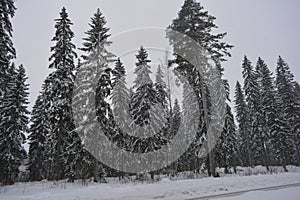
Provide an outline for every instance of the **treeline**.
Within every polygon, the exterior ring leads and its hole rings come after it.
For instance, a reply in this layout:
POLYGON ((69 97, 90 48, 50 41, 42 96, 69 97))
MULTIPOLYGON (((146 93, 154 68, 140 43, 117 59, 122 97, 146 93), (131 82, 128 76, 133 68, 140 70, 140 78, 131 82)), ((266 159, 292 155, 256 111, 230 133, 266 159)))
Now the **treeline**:
POLYGON ((287 63, 279 56, 276 69, 275 77, 263 60, 259 57, 255 67, 255 69, 245 55, 242 66, 244 83, 243 86, 238 82, 236 83, 235 94, 235 100, 236 118, 238 122, 238 131, 240 138, 240 150, 239 155, 244 166, 248 166, 263 165, 267 167, 274 165, 281 165, 286 169, 286 165, 300 165, 299 148, 300 118, 299 83, 295 79, 287 63))
MULTIPOLYGON (((111 168, 98 161, 93 155, 84 148, 77 132, 96 129, 93 125, 75 126, 75 117, 97 121, 104 131, 106 136, 120 148, 135 153, 145 153, 155 151, 165 144, 177 134, 180 125, 184 124, 187 138, 190 130, 196 132, 196 139, 182 156, 164 169, 152 173, 191 171, 199 172, 203 165, 209 175, 217 176, 216 167, 225 167, 226 171, 239 165, 246 166, 262 165, 266 166, 277 165, 299 164, 299 85, 294 79, 287 64, 279 57, 275 80, 265 63, 260 58, 254 70, 249 60, 245 57, 243 64, 244 87, 237 83, 235 99, 237 127, 229 103, 229 86, 227 80, 222 79, 223 73, 222 62, 232 55, 228 52, 233 46, 222 41, 227 33, 213 34, 213 30, 218 27, 214 24, 215 17, 208 14, 200 4, 194 0, 185 0, 177 18, 173 20, 168 29, 185 34, 201 45, 210 55, 216 66, 215 77, 209 77, 214 81, 210 82, 199 72, 198 68, 176 53, 183 49, 190 49, 190 44, 181 42, 173 31, 167 31, 167 37, 174 49, 174 56, 163 66, 158 66, 154 82, 150 77, 151 69, 147 51, 142 46, 136 54, 135 77, 133 88, 127 88, 126 71, 121 61, 108 51, 107 47, 111 44, 109 30, 106 26, 106 21, 99 9, 92 17, 81 48, 77 48, 82 54, 81 59, 77 56, 76 47, 73 43, 74 33, 71 28, 72 23, 65 8, 61 10, 59 18, 55 20, 55 34, 52 40, 54 44, 50 49, 49 68, 53 70, 44 81, 40 92, 33 107, 30 120, 28 118, 28 88, 24 67, 15 68, 13 61, 16 55, 11 39, 12 27, 10 22, 15 12, 13 0, 7 0, 0 4, 1 27, 0 32, 1 42, 0 101, 0 181, 6 184, 13 183, 18 174, 18 169, 24 159, 28 158, 29 181, 69 179, 69 180, 93 178, 97 182, 105 182, 105 177, 112 176, 124 177, 124 173, 111 168), (210 111, 225 105, 225 122, 221 130, 221 136, 214 149, 203 158, 199 156, 199 150, 207 141, 209 121, 213 116, 210 111), (183 98, 181 103, 176 99, 172 103, 171 92, 166 74, 171 67, 180 78, 183 89, 183 98), (129 136, 124 130, 138 131, 142 129, 132 129, 132 125, 146 129, 151 125, 150 130, 161 130, 151 137, 142 139, 129 136), (195 107, 199 107, 200 117, 198 124, 190 126, 189 116, 197 115, 195 107), (23 146, 25 142, 25 133, 29 133, 29 152, 27 156, 23 146), (216 102, 209 101, 213 94, 220 100, 216 102), (124 116, 130 116, 132 121, 122 118, 124 116), (210 84, 215 90, 207 91, 210 84), (91 99, 92 93, 96 92, 95 99, 91 99), (74 106, 78 109, 78 113, 73 113, 74 106), (158 111, 154 105, 161 105, 158 111), (182 81, 183 75, 188 81, 182 81), (95 91, 89 91, 94 87, 95 91), (95 109, 96 115, 92 113, 95 109)), ((115 162, 124 165, 128 162, 118 158, 115 162)), ((206 60, 203 65, 208 66, 206 60)))

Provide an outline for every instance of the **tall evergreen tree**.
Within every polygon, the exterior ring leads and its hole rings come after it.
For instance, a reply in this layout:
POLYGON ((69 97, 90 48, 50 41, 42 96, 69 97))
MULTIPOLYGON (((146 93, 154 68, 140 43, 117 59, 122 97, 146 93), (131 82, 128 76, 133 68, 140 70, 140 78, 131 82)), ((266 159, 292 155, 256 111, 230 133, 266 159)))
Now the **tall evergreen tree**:
POLYGON ((247 108, 245 100, 245 97, 243 92, 242 87, 238 81, 237 81, 235 89, 235 105, 236 117, 238 124, 238 131, 240 139, 240 144, 238 144, 240 150, 239 152, 243 162, 244 167, 245 166, 250 166, 252 156, 251 155, 252 153, 250 147, 250 145, 249 128, 250 130, 247 108))
POLYGON ((257 80, 257 76, 255 72, 251 63, 245 55, 242 66, 243 70, 244 85, 245 97, 247 108, 250 125, 249 127, 250 131, 249 134, 249 138, 250 148, 252 153, 250 154, 251 158, 250 162, 249 160, 249 165, 252 166, 256 164, 261 164, 259 156, 261 155, 263 150, 262 149, 263 145, 261 143, 261 133, 259 127, 259 105, 260 107, 259 98, 259 86, 257 80))
MULTIPOLYGON (((300 163, 300 115, 298 114, 299 115, 295 115, 295 120, 294 129, 296 148, 297 164, 299 167, 300 163)), ((300 86, 298 82, 295 82, 294 85, 294 90, 296 105, 295 109, 295 113, 300 113, 300 86)))
MULTIPOLYGON (((97 11, 91 19, 90 28, 86 33, 87 37, 83 39, 85 40, 81 49, 86 54, 82 56, 84 60, 78 70, 76 77, 76 89, 74 92, 73 104, 79 109, 76 117, 80 117, 82 119, 76 121, 90 121, 88 122, 98 121, 105 132, 109 132, 108 130, 112 128, 111 120, 106 118, 113 115, 108 102, 108 99, 111 94, 112 88, 111 75, 112 77, 112 70, 109 65, 109 63, 114 62, 114 55, 109 52, 107 48, 111 43, 108 39, 111 34, 108 34, 109 28, 106 27, 106 21, 99 8, 97 11), (82 105, 82 101, 86 106, 78 108, 78 104, 82 105), (94 108, 94 103, 96 103, 96 111, 94 108), (92 87, 97 91, 91 91, 92 87), (95 99, 97 101, 93 103, 94 100, 93 95, 95 99), (92 115, 96 112, 97 116, 92 115), (92 94, 96 92, 96 96, 92 94)), ((92 155, 89 163, 93 168, 94 182, 105 182, 103 175, 104 175, 103 166, 92 155)), ((83 132, 94 132, 95 127, 91 124, 80 124, 78 131, 83 132)), ((90 146, 97 145, 91 140, 88 145, 90 146)))
MULTIPOLYGON (((82 48, 79 49, 83 51, 83 52, 90 53, 96 50, 97 49, 99 49, 99 45, 102 44, 103 46, 107 46, 112 43, 108 40, 110 34, 108 34, 109 28, 106 27, 106 23, 107 23, 105 18, 101 12, 99 8, 98 7, 97 11, 91 19, 91 23, 89 24, 90 28, 86 33, 87 37, 83 39, 85 41, 82 48)), ((83 58, 85 59, 87 58, 84 54, 83 58)))
POLYGON ((0 104, 1 104, 3 96, 6 90, 6 86, 9 78, 8 75, 8 69, 11 63, 11 60, 16 57, 16 53, 11 37, 12 39, 12 31, 13 31, 11 22, 11 18, 14 16, 16 8, 13 0, 3 0, 0 4, 0 58, 0 104))
POLYGON ((117 123, 117 125, 122 131, 126 131, 126 135, 131 130, 129 126, 130 125, 129 116, 130 116, 129 111, 130 98, 129 94, 129 90, 126 85, 126 73, 125 68, 119 58, 116 63, 115 68, 113 72, 114 76, 113 77, 113 89, 111 97, 113 109, 113 113, 114 119, 117 123))
POLYGON ((49 59, 50 63, 49 68, 53 68, 56 70, 50 74, 51 83, 49 85, 46 89, 47 96, 46 101, 50 101, 51 103, 49 118, 50 124, 50 137, 52 148, 53 163, 52 164, 51 178, 56 179, 60 179, 65 178, 67 173, 71 172, 66 170, 69 169, 68 157, 75 152, 69 148, 77 139, 74 131, 75 127, 73 120, 71 104, 73 88, 75 64, 74 65, 74 60, 77 56, 74 50, 75 46, 72 42, 74 35, 71 29, 72 22, 69 18, 65 8, 62 8, 60 14, 60 18, 55 20, 56 22, 55 26, 56 30, 55 35, 52 40, 56 44, 51 49, 52 54, 49 59))
POLYGON ((167 120, 166 119, 166 111, 163 106, 162 100, 158 99, 158 94, 152 81, 150 77, 151 70, 148 64, 150 62, 147 51, 142 47, 141 47, 136 56, 137 60, 135 70, 136 78, 134 81, 134 91, 131 97, 130 108, 130 114, 133 120, 131 123, 132 130, 134 135, 137 136, 136 140, 132 143, 135 143, 134 149, 139 152, 147 152, 155 150, 159 145, 158 143, 154 142, 155 141, 159 142, 163 138, 159 137, 163 134, 167 120))
POLYGON ((26 78, 25 69, 21 65, 17 70, 11 60, 16 58, 16 52, 12 40, 12 27, 11 20, 15 13, 16 8, 13 0, 4 0, 0 2, 0 151, 1 149, 0 158, 0 181, 2 181, 6 184, 12 183, 15 179, 18 172, 18 168, 27 154, 22 146, 25 141, 24 133, 27 132, 28 115, 29 113, 27 109, 28 99, 28 86, 26 83, 26 78))
POLYGON ((27 110, 28 98, 28 85, 25 83, 27 78, 24 69, 21 65, 17 71, 13 63, 8 70, 9 79, 7 79, 7 87, 1 103, 2 103, 0 114, 2 118, 0 124, 0 167, 0 179, 4 184, 8 184, 13 183, 18 173, 18 169, 21 164, 26 157, 26 152, 22 146, 25 142, 25 137, 24 133, 27 132, 28 117, 29 111, 27 110))
POLYGON ((239 140, 237 136, 236 127, 234 122, 234 118, 230 107, 227 103, 226 108, 226 114, 225 123, 221 135, 215 148, 216 154, 216 158, 219 167, 224 167, 225 169, 225 173, 229 173, 229 168, 233 166, 234 170, 239 163, 239 150, 237 144, 239 140))
POLYGON ((136 79, 134 80, 134 84, 133 88, 137 89, 131 98, 131 114, 133 117, 135 125, 136 124, 139 126, 144 126, 150 124, 150 107, 155 103, 156 103, 157 98, 156 97, 156 92, 152 81, 150 77, 151 69, 150 71, 150 66, 147 64, 151 61, 148 58, 148 54, 145 49, 141 46, 141 47, 136 57, 138 61, 136 64, 135 72, 136 76, 136 79))
MULTIPOLYGON (((50 132, 50 125, 47 113, 49 106, 44 104, 47 103, 44 98, 43 92, 41 92, 37 98, 32 110, 31 117, 30 122, 31 120, 31 125, 29 131, 30 134, 28 138, 29 140, 29 161, 28 165, 29 175, 29 181, 39 181, 43 179, 48 179, 48 173, 50 169, 48 168, 51 163, 51 157, 48 153, 50 149, 48 148, 50 145, 48 140, 50 132)), ((44 87, 45 83, 43 86, 44 87)))
MULTIPOLYGON (((201 134, 206 133, 205 126, 208 127, 208 109, 206 99, 206 90, 202 75, 198 70, 199 66, 194 66, 187 61, 187 59, 191 60, 195 60, 193 53, 188 51, 191 50, 191 44, 178 40, 178 35, 171 30, 173 30, 188 36, 200 45, 211 54, 213 59, 217 61, 221 61, 225 60, 225 56, 230 56, 228 51, 232 46, 221 41, 227 33, 224 33, 213 35, 212 30, 218 27, 214 24, 215 17, 208 14, 200 4, 194 0, 185 0, 183 5, 176 18, 168 28, 167 35, 171 45, 173 45, 175 58, 171 63, 176 63, 177 65, 176 70, 188 79, 198 97, 199 107, 203 109, 203 115, 204 123, 202 120, 202 129, 201 134)), ((216 175, 214 166, 213 155, 209 153, 211 169, 209 174, 216 175)), ((200 60, 202 58, 196 58, 200 60)))
POLYGON ((298 151, 296 149, 297 147, 295 143, 298 137, 297 132, 294 132, 294 127, 296 127, 298 117, 299 113, 297 113, 297 103, 295 97, 293 85, 294 81, 294 77, 290 70, 290 69, 286 62, 279 56, 276 69, 276 84, 279 100, 279 106, 281 109, 281 113, 279 118, 282 121, 286 120, 287 124, 285 127, 285 131, 282 131, 278 143, 282 144, 281 149, 277 148, 277 154, 278 158, 281 157, 281 163, 284 165, 288 164, 295 163, 294 156, 297 156, 299 162, 299 155, 293 154, 298 151))
POLYGON ((275 90, 274 90, 272 74, 263 60, 259 56, 256 66, 256 70, 257 80, 259 87, 259 96, 262 98, 256 99, 259 103, 259 108, 257 112, 258 118, 258 122, 262 152, 261 157, 261 164, 265 165, 269 170, 270 160, 271 148, 270 139, 272 127, 276 121, 275 122, 276 117, 275 115, 276 111, 276 107, 275 90))

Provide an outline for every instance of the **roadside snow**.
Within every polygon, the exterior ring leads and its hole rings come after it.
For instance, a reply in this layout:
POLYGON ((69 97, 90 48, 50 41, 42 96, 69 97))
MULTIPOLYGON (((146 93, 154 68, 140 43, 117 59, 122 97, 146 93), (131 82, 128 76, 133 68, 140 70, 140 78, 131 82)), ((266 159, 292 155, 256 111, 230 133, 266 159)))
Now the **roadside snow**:
POLYGON ((245 194, 238 196, 223 198, 218 199, 220 200, 255 200, 259 199, 268 200, 284 200, 282 199, 291 200, 299 200, 300 194, 300 187, 292 187, 294 188, 289 188, 277 190, 267 191, 261 191, 245 193, 245 194))
MULTIPOLYGON (((269 175, 237 176, 230 176, 219 178, 207 178, 188 180, 183 180, 171 181, 165 178, 158 182, 150 184, 151 183, 129 183, 123 184, 119 183, 99 184, 89 183, 89 186, 82 186, 80 182, 76 183, 67 183, 62 181, 58 182, 47 182, 18 183, 11 186, 4 186, 0 187, 0 199, 3 200, 105 200, 132 200, 155 199, 171 200, 191 198, 244 190, 296 183, 300 183, 300 172, 290 172, 288 173, 284 173, 269 175)), ((245 199, 260 199, 253 196, 265 194, 268 195, 268 193, 260 192, 245 194, 245 199)), ((285 193, 292 190, 294 195, 300 196, 300 191, 293 189, 285 189, 285 193)), ((266 199, 264 195, 262 199, 266 199)))

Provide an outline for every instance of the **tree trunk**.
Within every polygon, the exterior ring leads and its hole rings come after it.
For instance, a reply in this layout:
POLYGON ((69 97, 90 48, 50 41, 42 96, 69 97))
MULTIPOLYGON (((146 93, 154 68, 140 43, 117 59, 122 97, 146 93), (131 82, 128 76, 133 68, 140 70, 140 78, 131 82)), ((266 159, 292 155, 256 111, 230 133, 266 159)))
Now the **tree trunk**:
POLYGON ((98 168, 98 162, 96 158, 94 158, 94 169, 93 170, 94 182, 99 182, 99 175, 98 170, 99 166, 98 168))

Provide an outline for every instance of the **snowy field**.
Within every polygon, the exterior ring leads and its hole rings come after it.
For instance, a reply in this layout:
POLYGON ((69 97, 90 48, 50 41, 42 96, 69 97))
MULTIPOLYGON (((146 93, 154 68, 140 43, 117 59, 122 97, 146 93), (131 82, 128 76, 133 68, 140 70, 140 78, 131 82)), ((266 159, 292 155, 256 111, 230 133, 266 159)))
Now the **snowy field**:
MULTIPOLYGON (((290 167, 288 173, 262 174, 248 176, 234 175, 229 175, 219 178, 203 178, 187 180, 180 180, 172 181, 165 177, 160 181, 153 183, 129 183, 123 184, 111 181, 109 184, 102 184, 88 183, 88 186, 82 186, 81 182, 73 183, 67 183, 63 181, 57 182, 52 182, 48 181, 42 182, 20 183, 10 186, 4 186, 0 187, 0 199, 3 200, 86 200, 132 200, 155 199, 169 200, 186 199, 233 192, 281 185, 297 183, 300 183, 300 168, 290 167)), ((229 200, 249 200, 255 199, 274 200, 278 199, 295 200, 299 199, 300 193, 300 188, 295 187, 271 191, 258 191, 246 193, 239 196, 227 197, 222 199, 229 200)))

